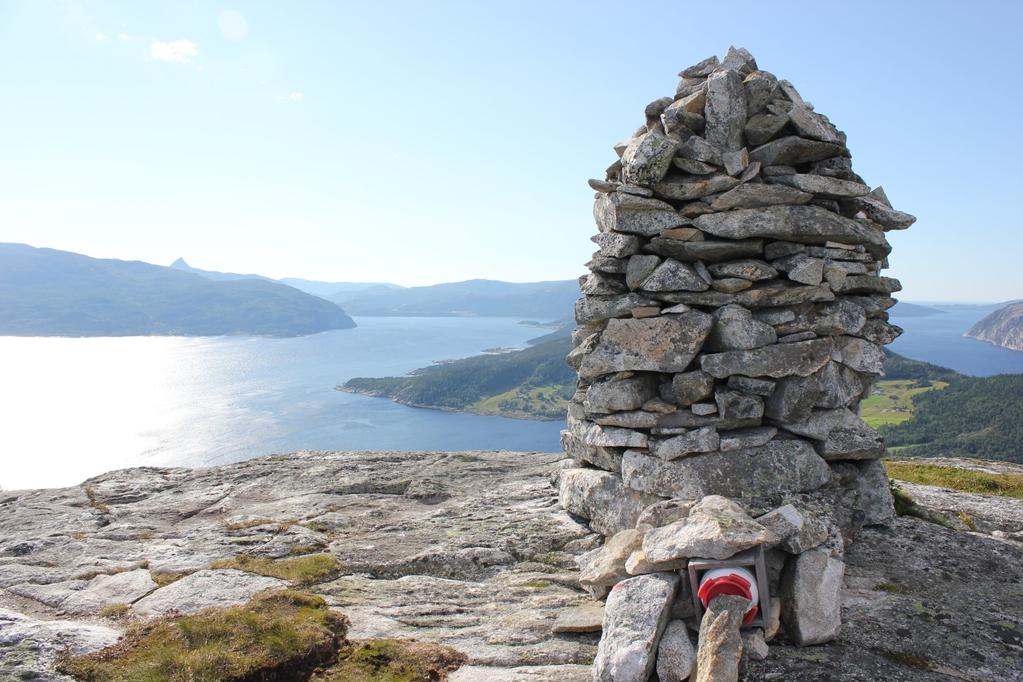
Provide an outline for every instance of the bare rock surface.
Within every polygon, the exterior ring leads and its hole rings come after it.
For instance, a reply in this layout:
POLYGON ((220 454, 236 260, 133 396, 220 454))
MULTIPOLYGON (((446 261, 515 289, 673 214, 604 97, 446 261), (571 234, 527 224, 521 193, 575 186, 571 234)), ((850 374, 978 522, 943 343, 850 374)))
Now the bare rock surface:
MULTIPOLYGON (((590 680, 598 632, 552 632, 562 613, 592 613, 600 607, 579 584, 574 558, 599 546, 599 537, 559 507, 553 481, 565 473, 560 454, 467 452, 463 453, 303 453, 254 460, 208 469, 134 469, 109 473, 86 482, 93 502, 83 488, 0 492, 0 679, 62 679, 50 672, 52 659, 69 644, 73 652, 99 649, 115 640, 124 622, 95 614, 75 614, 9 589, 52 585, 140 571, 142 561, 157 575, 175 570, 206 571, 211 562, 241 554, 299 547, 313 539, 343 563, 342 576, 309 588, 352 619, 351 637, 410 637, 451 645, 471 659, 450 679, 545 682, 590 680), (442 483, 445 497, 416 495, 416 481, 442 483)), ((898 518, 890 529, 865 528, 846 552, 841 631, 831 644, 799 648, 783 633, 772 640, 767 660, 749 662, 746 680, 1018 680, 1023 640, 1023 544, 946 528, 915 519, 898 518)), ((132 600, 141 575, 136 572, 111 599, 132 600)), ((1013 500, 989 498, 991 505, 1011 508, 1013 500)), ((156 596, 184 579, 151 592, 156 596)))

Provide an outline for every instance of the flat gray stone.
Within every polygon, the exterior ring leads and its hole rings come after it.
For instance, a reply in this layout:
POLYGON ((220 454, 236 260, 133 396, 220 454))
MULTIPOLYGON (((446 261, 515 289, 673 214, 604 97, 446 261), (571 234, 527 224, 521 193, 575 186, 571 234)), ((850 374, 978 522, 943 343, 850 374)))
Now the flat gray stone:
POLYGON ((746 183, 733 188, 714 198, 710 206, 716 211, 723 211, 735 209, 757 208, 775 205, 799 205, 808 203, 814 196, 809 193, 795 188, 782 185, 777 185, 757 183, 746 183))
POLYGON ((714 325, 704 344, 704 351, 714 352, 744 350, 749 350, 773 344, 777 339, 777 334, 772 326, 755 319, 749 310, 737 305, 728 305, 714 311, 714 325))
POLYGON ((692 673, 696 663, 696 649, 689 634, 689 629, 683 620, 674 620, 669 623, 662 634, 658 649, 656 663, 656 670, 658 678, 661 682, 685 682, 692 673))
POLYGON ((751 160, 759 161, 765 166, 783 165, 794 166, 847 154, 847 150, 841 145, 813 140, 809 140, 796 136, 788 136, 767 143, 752 150, 750 154, 751 160))
POLYGON ((552 628, 552 633, 585 633, 601 631, 604 614, 604 605, 599 602, 588 602, 583 604, 566 608, 559 611, 555 622, 552 628))
POLYGON ((639 289, 641 285, 654 271, 661 262, 661 258, 655 255, 647 254, 637 254, 629 257, 625 271, 627 286, 631 289, 639 289))
POLYGON ((260 591, 271 589, 286 589, 290 584, 286 581, 231 569, 220 570, 201 570, 186 576, 156 591, 132 605, 132 611, 140 615, 155 616, 176 612, 186 614, 194 613, 210 607, 220 607, 244 604, 260 591))
POLYGON ((777 344, 751 350, 735 351, 703 355, 700 359, 701 369, 716 378, 726 378, 732 375, 778 378, 791 375, 807 376, 815 372, 830 361, 834 345, 831 339, 817 339, 809 341, 781 345, 777 344))
POLYGON ((579 582, 585 586, 608 587, 630 576, 625 567, 625 562, 633 552, 641 547, 645 531, 630 528, 617 532, 605 541, 604 545, 578 557, 577 562, 580 569, 579 582))
POLYGON ((657 395, 657 389, 653 378, 647 374, 625 378, 601 380, 593 383, 587 391, 584 406, 587 412, 598 413, 607 413, 639 409, 645 403, 657 395))
POLYGON ((691 265, 669 258, 653 269, 655 270, 641 283, 640 288, 645 292, 690 291, 705 291, 710 288, 709 282, 702 278, 691 265))
POLYGON ((610 319, 591 352, 583 356, 578 368, 580 376, 588 378, 620 371, 651 371, 671 373, 684 371, 700 349, 714 321, 711 316, 694 310, 675 317, 662 317, 643 319, 610 319))
POLYGON ((869 187, 858 182, 820 175, 810 174, 793 174, 773 177, 773 182, 788 186, 804 192, 829 198, 846 198, 864 196, 870 191, 869 187))
POLYGON ((660 441, 654 441, 650 447, 651 454, 665 460, 674 460, 694 454, 717 451, 719 444, 719 438, 715 427, 708 426, 695 429, 684 434, 660 441))
POLYGON ((661 181, 670 166, 678 144, 676 140, 671 139, 656 131, 652 131, 631 140, 624 152, 622 158, 622 177, 625 182, 640 185, 648 185, 661 181))
POLYGON ((674 375, 672 382, 672 393, 680 405, 687 406, 705 399, 713 395, 714 377, 701 370, 690 371, 674 375))
POLYGON ((714 277, 734 277, 746 279, 752 281, 758 281, 772 279, 778 276, 778 271, 766 262, 758 259, 743 259, 730 262, 712 264, 707 267, 714 277))
POLYGON ((724 151, 740 150, 743 146, 743 132, 746 121, 746 94, 740 73, 730 70, 713 73, 707 80, 706 100, 704 116, 706 120, 705 137, 708 142, 724 151))
POLYGON ((594 662, 593 682, 646 682, 654 670, 658 644, 669 617, 671 605, 678 587, 679 576, 669 573, 659 573, 632 577, 616 584, 609 594, 606 604, 602 635, 594 662))
POLYGON ((676 462, 665 461, 638 450, 626 450, 622 463, 622 475, 625 485, 632 490, 671 498, 699 499, 707 495, 720 495, 736 498, 747 498, 791 492, 805 492, 817 489, 832 480, 830 468, 809 443, 801 440, 773 440, 763 446, 741 449, 729 452, 696 455, 676 462))
POLYGON ((694 226, 711 235, 732 239, 769 238, 812 244, 822 244, 828 241, 835 241, 866 246, 875 253, 886 253, 890 250, 882 231, 866 222, 846 218, 818 206, 774 206, 756 209, 746 209, 702 215, 694 219, 694 226))
POLYGON ((596 196, 593 212, 598 228, 602 233, 615 232, 636 234, 646 236, 654 236, 663 230, 681 225, 685 223, 671 205, 659 200, 620 192, 607 193, 596 196))
POLYGON ((562 507, 571 513, 588 520, 592 529, 606 536, 634 527, 641 511, 659 499, 655 497, 625 488, 621 476, 597 469, 569 469, 562 472, 559 481, 559 500, 562 507))
POLYGON ((739 552, 761 544, 771 544, 779 541, 772 532, 754 520, 736 503, 720 495, 708 495, 693 507, 686 518, 671 524, 650 530, 642 540, 642 548, 649 562, 662 562, 695 558, 725 559, 739 552))
POLYGON ((782 581, 782 617, 788 636, 799 646, 825 643, 837 637, 841 624, 842 584, 845 566, 841 560, 831 557, 827 550, 815 549, 801 554, 791 561, 782 581))

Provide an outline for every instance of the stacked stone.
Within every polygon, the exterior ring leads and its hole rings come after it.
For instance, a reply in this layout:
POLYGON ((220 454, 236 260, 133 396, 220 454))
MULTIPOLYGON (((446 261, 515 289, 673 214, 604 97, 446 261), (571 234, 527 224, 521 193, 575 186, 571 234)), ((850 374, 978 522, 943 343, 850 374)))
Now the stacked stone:
MULTIPOLYGON (((570 363, 580 375, 562 444, 577 465, 560 473, 561 504, 610 539, 581 561, 585 583, 599 593, 631 575, 678 569, 691 557, 723 556, 761 543, 770 549, 774 595, 800 577, 799 556, 814 549, 825 559, 804 562, 803 580, 834 584, 843 544, 861 525, 885 522, 892 514, 887 478, 880 463, 884 442, 858 415, 858 405, 883 371, 883 347, 902 332, 887 319, 899 281, 882 276, 890 249, 884 232, 908 227, 916 219, 892 208, 882 188, 871 189, 852 169, 846 138, 787 82, 761 70, 747 50, 732 48, 723 60, 713 57, 682 71, 676 94, 647 104, 644 126, 615 149, 619 156, 603 180, 593 180, 598 248, 581 283, 570 363), (749 532, 739 538, 724 530, 708 543, 691 542, 695 526, 724 528, 733 522, 749 532)), ((838 626, 801 634, 797 616, 792 616, 789 637, 803 644, 828 638, 838 626)))

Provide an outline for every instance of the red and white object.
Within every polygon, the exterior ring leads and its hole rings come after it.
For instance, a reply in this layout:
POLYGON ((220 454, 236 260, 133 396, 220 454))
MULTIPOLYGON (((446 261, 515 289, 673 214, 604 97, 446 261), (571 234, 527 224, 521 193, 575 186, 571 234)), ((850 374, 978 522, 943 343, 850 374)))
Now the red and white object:
POLYGON ((759 594, 755 577, 752 572, 742 567, 729 567, 709 570, 702 575, 697 593, 698 597, 706 610, 713 598, 724 595, 735 595, 744 597, 752 602, 751 609, 744 615, 743 624, 748 624, 753 621, 758 612, 759 594))

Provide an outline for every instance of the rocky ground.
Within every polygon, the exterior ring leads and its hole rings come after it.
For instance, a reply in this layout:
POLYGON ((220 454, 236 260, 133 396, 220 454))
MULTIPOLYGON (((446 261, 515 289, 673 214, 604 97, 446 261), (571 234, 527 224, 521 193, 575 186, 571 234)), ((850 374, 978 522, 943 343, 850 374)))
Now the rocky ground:
MULTIPOLYGON (((469 662, 453 680, 588 680, 599 632, 553 633, 551 628, 591 630, 599 610, 577 583, 574 557, 598 544, 600 538, 559 508, 553 480, 562 455, 506 452, 457 453, 297 453, 200 470, 143 468, 108 473, 74 488, 0 492, 0 679, 60 679, 49 667, 59 653, 91 651, 111 643, 133 618, 243 602, 257 590, 285 585, 282 581, 231 569, 210 570, 211 563, 241 554, 273 558, 325 551, 343 562, 342 576, 309 587, 352 618, 352 638, 409 637, 447 644, 469 655, 469 662)), ((1023 545, 1008 538, 950 529, 913 518, 899 518, 891 528, 866 529, 847 553, 842 632, 834 644, 802 648, 773 642, 768 660, 750 665, 747 680, 857 680, 1023 680, 1023 545)), ((1021 530, 1017 502, 985 497, 987 507, 1005 506, 1000 531, 1021 530)), ((930 489, 931 499, 955 499, 930 489)))

